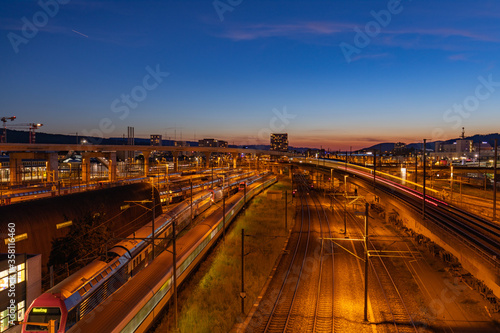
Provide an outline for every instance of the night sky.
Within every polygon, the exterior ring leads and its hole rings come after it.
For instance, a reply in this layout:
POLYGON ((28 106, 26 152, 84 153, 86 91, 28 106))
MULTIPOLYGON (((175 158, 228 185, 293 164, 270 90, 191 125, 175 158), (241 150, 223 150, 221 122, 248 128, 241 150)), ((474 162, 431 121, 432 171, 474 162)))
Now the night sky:
POLYGON ((36 1, 2 0, 0 15, 0 116, 17 116, 17 123, 40 122, 44 132, 112 137, 125 135, 127 126, 135 127, 136 138, 161 133, 165 139, 190 140, 212 137, 228 140, 232 144, 269 144, 269 132, 289 132, 290 145, 335 149, 360 148, 387 141, 414 142, 458 137, 463 125, 469 135, 499 132, 500 116, 500 1, 419 0, 383 1, 340 0, 318 1, 230 0, 210 1, 96 1, 46 0, 36 1))

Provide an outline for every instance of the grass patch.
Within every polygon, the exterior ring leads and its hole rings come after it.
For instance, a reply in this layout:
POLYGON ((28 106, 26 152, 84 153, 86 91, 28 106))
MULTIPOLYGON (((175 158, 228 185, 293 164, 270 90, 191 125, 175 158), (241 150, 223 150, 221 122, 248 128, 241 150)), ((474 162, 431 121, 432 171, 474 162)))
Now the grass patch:
MULTIPOLYGON (((221 240, 207 260, 179 294, 179 332, 228 332, 236 322, 245 318, 241 314, 241 300, 239 296, 241 287, 241 228, 245 229, 245 260, 245 287, 246 291, 245 308, 246 314, 250 310, 261 290, 282 249, 287 233, 284 227, 284 200, 268 200, 264 191, 253 199, 248 205, 245 213, 241 213, 233 223, 232 229, 226 235, 225 245, 221 240)), ((155 332, 172 332, 173 316, 169 312, 155 332)), ((269 188, 273 190, 291 190, 291 184, 285 181, 281 181, 269 188)), ((288 227, 293 223, 294 208, 288 204, 288 227)), ((288 201, 292 200, 289 194, 288 201)))

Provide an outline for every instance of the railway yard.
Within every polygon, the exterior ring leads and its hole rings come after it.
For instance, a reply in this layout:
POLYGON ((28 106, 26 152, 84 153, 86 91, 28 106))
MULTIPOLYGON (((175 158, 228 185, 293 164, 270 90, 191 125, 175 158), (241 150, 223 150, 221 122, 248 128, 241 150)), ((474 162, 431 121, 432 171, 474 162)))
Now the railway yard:
MULTIPOLYGON (((340 199, 333 201, 312 189, 306 177, 298 176, 297 219, 284 252, 261 299, 256 303, 245 323, 236 327, 234 331, 255 332, 371 332, 495 332, 500 330, 498 313, 494 313, 491 303, 487 302, 475 288, 472 281, 455 260, 443 261, 436 253, 433 243, 420 236, 381 217, 382 210, 374 204, 369 211, 369 240, 367 244, 370 255, 369 266, 367 316, 368 321, 364 321, 364 224, 364 205, 351 205, 346 212, 347 231, 344 235, 344 207, 340 199)), ((360 188, 360 196, 369 194, 360 188)))

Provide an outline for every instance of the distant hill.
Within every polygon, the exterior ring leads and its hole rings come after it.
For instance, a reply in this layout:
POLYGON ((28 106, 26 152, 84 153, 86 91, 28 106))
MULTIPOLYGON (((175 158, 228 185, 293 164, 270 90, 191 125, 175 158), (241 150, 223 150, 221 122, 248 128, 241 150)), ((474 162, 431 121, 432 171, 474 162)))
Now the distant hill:
MULTIPOLYGON (((472 135, 474 136, 465 137, 466 140, 471 140, 475 143, 487 142, 492 146, 494 146, 494 140, 497 139, 500 143, 500 133, 493 133, 484 135, 480 134, 472 135)), ((395 143, 380 143, 360 150, 363 151, 371 151, 375 150, 379 151, 388 152, 392 151, 394 149, 395 143)), ((455 138, 444 141, 428 142, 426 144, 426 148, 429 149, 435 150, 435 146, 436 142, 443 142, 447 144, 450 144, 462 138, 455 138)), ((422 149, 422 142, 417 143, 410 143, 405 146, 411 150, 414 149, 422 149)))
MULTIPOLYGON (((82 136, 58 134, 53 134, 41 132, 36 132, 36 143, 57 144, 79 144, 81 139, 86 139, 91 143, 107 145, 126 145, 128 140, 125 138, 103 138, 82 136)), ((29 132, 25 131, 11 130, 7 129, 7 138, 9 143, 29 143, 29 132)), ((150 145, 150 140, 142 138, 134 138, 134 145, 150 145)), ((173 146, 176 141, 170 140, 162 140, 162 144, 165 146, 173 146)), ((198 146, 198 142, 188 142, 192 146, 198 146)))

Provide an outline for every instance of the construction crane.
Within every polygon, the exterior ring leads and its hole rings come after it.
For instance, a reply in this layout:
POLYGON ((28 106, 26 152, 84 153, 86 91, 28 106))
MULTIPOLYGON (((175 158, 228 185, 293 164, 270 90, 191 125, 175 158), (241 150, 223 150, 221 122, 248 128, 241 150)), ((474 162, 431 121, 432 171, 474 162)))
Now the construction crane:
POLYGON ((29 142, 30 144, 35 143, 35 130, 36 130, 42 126, 44 125, 40 123, 15 123, 17 124, 10 125, 9 128, 20 128, 24 129, 28 128, 29 132, 29 142))
POLYGON ((6 143, 7 141, 7 131, 6 124, 8 120, 12 121, 16 119, 16 116, 11 116, 13 117, 4 117, 0 118, 0 119, 3 123, 3 128, 4 128, 2 137, 1 138, 0 142, 2 143, 6 143))

